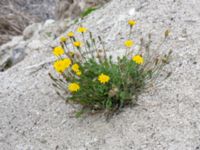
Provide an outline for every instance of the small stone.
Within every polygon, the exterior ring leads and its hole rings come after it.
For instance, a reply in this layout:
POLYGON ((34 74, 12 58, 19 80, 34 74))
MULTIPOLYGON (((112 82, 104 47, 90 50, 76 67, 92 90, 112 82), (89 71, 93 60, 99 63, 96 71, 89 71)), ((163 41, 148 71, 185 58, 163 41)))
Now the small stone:
POLYGON ((133 9, 130 9, 128 13, 129 13, 130 16, 134 16, 136 12, 135 8, 131 8, 133 9))

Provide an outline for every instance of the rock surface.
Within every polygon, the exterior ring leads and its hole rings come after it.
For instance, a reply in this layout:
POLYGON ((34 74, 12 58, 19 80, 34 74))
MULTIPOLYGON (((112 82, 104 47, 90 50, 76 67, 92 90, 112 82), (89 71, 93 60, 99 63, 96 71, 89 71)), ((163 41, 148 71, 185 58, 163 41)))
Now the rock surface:
POLYGON ((23 36, 15 37, 14 36, 13 40, 5 44, 0 47, 0 71, 3 71, 11 67, 17 63, 24 59, 26 53, 29 53, 29 51, 38 50, 43 49, 46 44, 46 48, 47 47, 51 46, 52 40, 56 39, 59 35, 65 31, 73 22, 70 22, 70 20, 66 20, 60 21, 55 22, 54 20, 47 20, 46 22, 42 23, 36 23, 29 26, 24 30, 23 36), (15 50, 18 49, 17 51, 15 50), (18 50, 21 49, 20 51, 18 50))
MULTIPOLYGON (((0 45, 1 45, 11 40, 13 36, 21 35, 22 33, 29 36, 30 34, 31 36, 30 28, 25 31, 24 30, 27 26, 33 24, 32 28, 37 26, 38 25, 33 23, 35 23, 47 20, 47 19, 51 19, 62 20, 68 18, 75 18, 80 17, 80 14, 85 11, 85 9, 92 7, 98 7, 111 0, 33 0, 1 0, 0 3, 0 21, 1 19, 0 26, 0 45)), ((26 35, 25 37, 23 38, 27 39, 26 35)))
MULTIPOLYGON (((164 50, 173 49, 173 61, 165 68, 172 70, 172 76, 163 82, 161 86, 153 88, 139 97, 139 106, 132 108, 128 108, 118 115, 113 117, 108 123, 103 116, 89 116, 85 118, 78 119, 71 117, 75 108, 64 103, 55 93, 48 76, 48 72, 53 70, 49 63, 52 58, 51 50, 46 43, 42 48, 36 50, 30 47, 26 49, 27 56, 19 63, 4 72, 0 72, 0 145, 1 149, 10 150, 36 150, 40 149, 45 150, 92 150, 96 149, 109 150, 128 150, 132 149, 137 150, 198 150, 200 146, 200 79, 199 75, 200 71, 200 12, 199 8, 200 2, 197 0, 190 1, 186 0, 170 0, 162 1, 156 0, 152 1, 148 0, 135 1, 129 0, 113 0, 112 2, 88 16, 82 23, 95 33, 95 35, 101 34, 106 42, 106 46, 112 49, 123 50, 123 44, 119 34, 126 35, 126 23, 127 19, 133 18, 137 20, 137 25, 135 28, 135 42, 137 43, 140 37, 146 35, 150 32, 154 33, 153 35, 154 44, 158 44, 162 32, 169 27, 173 34, 170 39, 159 51, 164 50), (41 70, 37 66, 43 66, 41 70)), ((73 30, 78 26, 74 25, 68 30, 73 30)), ((26 41, 27 46, 31 41, 26 41)), ((50 43, 56 44, 56 40, 50 43)), ((118 51, 114 54, 117 55, 118 51)))

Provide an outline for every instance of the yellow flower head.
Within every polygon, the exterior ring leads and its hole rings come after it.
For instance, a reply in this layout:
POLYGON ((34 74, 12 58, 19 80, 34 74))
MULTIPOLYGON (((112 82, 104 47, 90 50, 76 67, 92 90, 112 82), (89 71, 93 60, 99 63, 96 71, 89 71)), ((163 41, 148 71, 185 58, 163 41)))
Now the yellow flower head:
POLYGON ((80 88, 79 84, 77 83, 70 83, 68 87, 68 90, 71 92, 77 92, 80 88))
POLYGON ((78 72, 79 70, 79 65, 78 64, 74 64, 72 65, 72 69, 74 72, 78 72))
POLYGON ((74 33, 72 32, 68 32, 67 36, 71 38, 72 37, 74 37, 74 33))
POLYGON ((136 23, 136 21, 134 20, 129 20, 128 23, 132 28, 136 23))
POLYGON ((60 46, 56 47, 55 47, 53 51, 53 54, 56 56, 60 56, 64 54, 64 49, 60 46))
POLYGON ((128 40, 124 42, 124 45, 129 48, 131 48, 134 44, 135 43, 131 40, 128 40))
POLYGON ((108 82, 109 82, 110 78, 110 77, 102 73, 102 74, 98 76, 98 79, 100 83, 104 84, 108 82))
POLYGON ((69 58, 66 58, 62 60, 63 62, 63 64, 66 70, 69 66, 70 66, 72 62, 71 61, 69 58))
POLYGON ((69 58, 65 58, 65 59, 55 61, 53 65, 55 70, 60 73, 63 73, 71 64, 71 60, 69 58))
POLYGON ((144 61, 143 57, 139 55, 136 55, 132 57, 132 60, 137 64, 143 64, 144 62, 144 61))
POLYGON ((82 43, 80 41, 76 41, 72 44, 76 47, 81 47, 82 43))
POLYGON ((67 38, 63 36, 63 37, 60 38, 60 42, 66 42, 67 38))
POLYGON ((81 71, 77 71, 76 74, 76 75, 81 76, 82 72, 81 71))
POLYGON ((60 73, 63 73, 65 70, 65 68, 62 60, 58 60, 56 61, 55 61, 53 65, 55 70, 60 73))
POLYGON ((83 33, 87 32, 88 29, 84 27, 79 27, 77 30, 77 32, 83 33))

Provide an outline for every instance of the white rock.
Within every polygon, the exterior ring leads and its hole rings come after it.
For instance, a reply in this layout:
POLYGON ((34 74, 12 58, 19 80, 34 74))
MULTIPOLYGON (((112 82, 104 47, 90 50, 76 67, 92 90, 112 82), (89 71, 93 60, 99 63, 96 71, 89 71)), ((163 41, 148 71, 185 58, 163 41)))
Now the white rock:
POLYGON ((135 8, 131 8, 128 13, 130 16, 134 16, 136 12, 135 8))
POLYGON ((44 24, 44 27, 48 27, 48 26, 53 24, 55 21, 56 20, 50 19, 48 20, 46 20, 44 24))
POLYGON ((35 50, 43 48, 45 45, 41 42, 43 41, 37 40, 34 40, 30 41, 30 42, 27 46, 28 49, 35 50))
POLYGON ((41 24, 39 23, 35 23, 31 25, 28 26, 28 28, 27 26, 23 32, 24 40, 27 40, 31 38, 38 32, 39 32, 39 31, 41 28, 41 24))

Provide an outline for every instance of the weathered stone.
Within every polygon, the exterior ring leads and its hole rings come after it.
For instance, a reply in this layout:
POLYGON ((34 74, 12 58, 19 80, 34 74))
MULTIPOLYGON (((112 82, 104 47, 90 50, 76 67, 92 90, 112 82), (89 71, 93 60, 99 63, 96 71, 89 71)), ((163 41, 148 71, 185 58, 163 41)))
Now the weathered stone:
POLYGON ((6 55, 8 56, 4 56, 4 58, 0 65, 0 70, 1 72, 6 70, 13 66, 14 65, 21 61, 25 58, 25 55, 24 48, 15 48, 17 49, 13 49, 11 54, 10 56, 6 55))
MULTIPOLYGON (((200 138, 200 79, 199 75, 200 71, 200 39, 200 30, 199 25, 200 15, 200 0, 195 0, 191 1, 185 0, 167 0, 163 1, 157 0, 152 1, 148 0, 135 1, 131 0, 114 0, 106 6, 92 13, 84 20, 81 23, 94 33, 95 38, 100 34, 109 49, 114 50, 113 57, 124 52, 123 42, 123 38, 128 32, 127 20, 132 18, 137 20, 137 24, 134 28, 134 40, 136 44, 139 42, 140 37, 146 37, 150 31, 152 33, 153 47, 158 45, 163 34, 166 29, 170 28, 172 35, 167 42, 158 52, 165 52, 170 49, 173 49, 172 62, 164 68, 172 71, 171 77, 162 82, 161 86, 151 88, 145 93, 139 96, 138 106, 134 108, 126 108, 123 112, 106 122, 104 117, 97 115, 78 119, 71 116, 76 109, 70 105, 66 105, 55 93, 48 75, 49 72, 54 72, 52 66, 48 65, 38 65, 52 57, 51 50, 47 45, 41 49, 28 51, 27 55, 24 60, 4 72, 0 72, 0 143, 1 149, 14 149, 19 150, 23 149, 62 150, 70 149, 75 150, 83 149, 128 150, 187 150, 199 149, 200 138), (179 40, 182 36, 187 40, 179 40), (184 28, 187 32, 183 33, 184 28), (36 68, 32 66, 41 66, 36 68)), ((73 24, 64 34, 77 28, 79 24, 73 24)), ((49 42, 58 44, 57 40, 49 42)))
POLYGON ((23 55, 24 52, 18 50, 21 49, 19 50, 24 50, 25 44, 24 40, 23 42, 23 37, 19 36, 20 37, 15 37, 9 42, 5 44, 0 47, 0 71, 3 71, 12 66, 18 62, 19 62, 18 59, 21 59, 22 61, 21 56, 25 57, 23 55))
POLYGON ((35 50, 42 49, 45 45, 39 40, 35 39, 33 40, 32 40, 28 43, 27 48, 31 50, 35 50))
POLYGON ((41 28, 41 24, 37 23, 33 23, 35 24, 29 25, 28 28, 27 26, 23 32, 23 36, 24 40, 27 40, 34 36, 35 32, 36 34, 36 31, 40 30, 38 29, 41 28))

